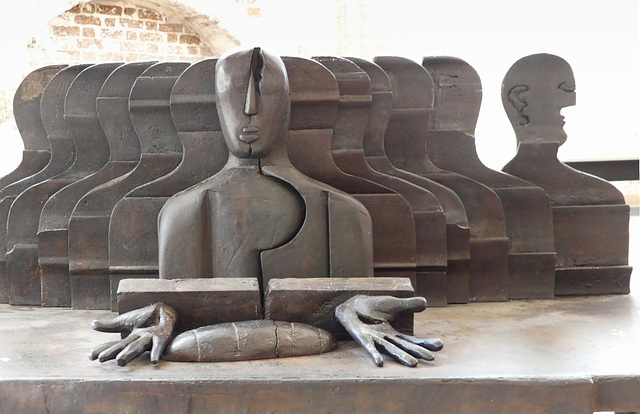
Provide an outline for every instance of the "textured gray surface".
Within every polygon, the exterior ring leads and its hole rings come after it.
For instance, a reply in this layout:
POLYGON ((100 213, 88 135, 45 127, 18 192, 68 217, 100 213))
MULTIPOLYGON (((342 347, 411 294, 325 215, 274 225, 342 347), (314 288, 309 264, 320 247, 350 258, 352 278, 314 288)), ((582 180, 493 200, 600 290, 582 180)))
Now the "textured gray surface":
POLYGON ((106 316, 110 312, 0 306, 0 383, 0 392, 5 412, 46 412, 44 404, 52 412, 100 412, 108 407, 125 412, 186 412, 189 404, 209 404, 213 407, 230 407, 235 403, 240 411, 260 406, 259 412, 284 409, 327 412, 358 402, 356 412, 365 412, 375 400, 383 407, 390 395, 405 412, 432 409, 436 412, 510 412, 520 404, 529 413, 585 413, 592 409, 640 410, 640 359, 636 356, 640 341, 640 297, 632 295, 469 305, 429 309, 416 317, 416 334, 427 336, 441 336, 445 341, 445 349, 436 355, 436 360, 411 369, 389 361, 381 368, 376 367, 355 343, 341 343, 337 351, 319 356, 234 363, 192 364, 161 362, 153 367, 144 357, 123 368, 113 363, 98 364, 87 359, 87 349, 119 335, 94 332, 87 326, 92 318, 106 316), (141 401, 152 398, 144 406, 146 411, 140 411, 141 401), (256 401, 261 398, 269 403, 263 406, 256 401), (602 406, 592 406, 592 397, 602 406), (595 387, 601 381, 609 386, 595 387), (188 404, 186 394, 194 398, 188 404))
MULTIPOLYGON (((125 412, 138 414, 228 412, 343 412, 534 413, 589 413, 598 411, 640 412, 640 291, 636 276, 632 276, 631 295, 512 302, 487 304, 483 303, 429 309, 416 316, 416 335, 443 337, 446 345, 433 362, 423 362, 413 370, 387 360, 383 368, 377 368, 354 342, 341 342, 337 351, 318 356, 245 362, 189 364, 161 362, 153 367, 144 357, 122 368, 112 362, 101 364, 87 360, 88 349, 100 343, 118 338, 118 334, 103 334, 89 329, 91 319, 114 314, 109 312, 0 306, 0 413, 88 413, 125 412)), ((636 266, 638 216, 633 216, 630 263, 636 266)))

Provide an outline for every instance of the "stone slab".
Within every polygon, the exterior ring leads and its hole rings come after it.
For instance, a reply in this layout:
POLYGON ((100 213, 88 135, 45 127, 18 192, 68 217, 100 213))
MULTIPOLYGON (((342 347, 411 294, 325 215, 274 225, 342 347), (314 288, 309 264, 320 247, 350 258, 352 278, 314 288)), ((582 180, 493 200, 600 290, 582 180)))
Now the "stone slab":
POLYGON ((15 413, 79 414, 118 413, 152 414, 197 413, 421 413, 427 412, 472 414, 477 413, 508 414, 516 413, 539 414, 592 414, 591 394, 592 384, 584 378, 567 381, 513 382, 496 380, 487 382, 426 380, 420 382, 408 379, 400 380, 372 379, 363 384, 347 379, 325 379, 309 382, 273 378, 267 381, 235 380, 227 381, 161 382, 117 381, 101 382, 49 381, 45 382, 27 381, 0 385, 0 395, 8 412, 15 413), (557 392, 558 388, 564 389, 563 395, 557 392))
MULTIPOLYGON (((413 287, 409 278, 396 278, 374 277, 372 278, 310 278, 272 279, 269 283, 265 297, 265 317, 269 319, 294 322, 301 322, 324 329, 330 332, 339 340, 350 340, 350 336, 335 317, 334 312, 336 307, 350 298, 357 295, 388 295, 403 298, 415 296, 413 287)), ((409 334, 413 334, 413 312, 403 312, 396 317, 392 324, 398 331, 409 334)))
POLYGON ((355 342, 340 342, 336 351, 317 356, 245 362, 191 364, 162 361, 151 366, 146 355, 122 368, 113 361, 103 364, 87 360, 88 349, 103 342, 118 339, 119 335, 92 331, 89 326, 91 319, 115 315, 111 312, 0 305, 0 401, 1 413, 85 413, 120 412, 153 413, 200 412, 363 412, 515 413, 583 413, 619 409, 640 412, 640 360, 637 356, 640 338, 637 316, 640 311, 640 296, 615 296, 496 303, 482 303, 429 309, 416 315, 415 333, 420 336, 441 336, 445 341, 445 347, 432 362, 422 362, 415 368, 407 368, 386 359, 383 368, 376 367, 355 342))
POLYGON ((118 309, 120 314, 158 302, 162 302, 172 307, 177 311, 179 316, 176 326, 176 333, 199 327, 218 323, 262 319, 262 310, 259 287, 256 279, 250 278, 203 278, 201 279, 125 279, 120 282, 118 289, 118 309))
MULTIPOLYGON (((385 358, 384 368, 376 368, 356 342, 340 342, 337 350, 323 355, 285 359, 208 364, 191 364, 162 361, 151 366, 146 355, 122 368, 113 361, 103 364, 87 359, 88 349, 104 342, 119 339, 119 334, 106 334, 90 330, 91 319, 117 315, 113 312, 0 305, 0 412, 58 414, 128 412, 157 414, 190 412, 298 412, 313 413, 342 412, 367 413, 374 412, 502 414, 525 413, 590 413, 597 411, 640 412, 640 323, 640 284, 637 277, 631 277, 631 295, 596 296, 472 304, 429 309, 415 315, 415 335, 444 338, 445 347, 432 362, 421 362, 415 369, 401 366, 385 358)), ((637 267, 637 233, 632 232, 631 265, 637 267)), ((640 219, 636 216, 631 218, 636 230, 640 219)))

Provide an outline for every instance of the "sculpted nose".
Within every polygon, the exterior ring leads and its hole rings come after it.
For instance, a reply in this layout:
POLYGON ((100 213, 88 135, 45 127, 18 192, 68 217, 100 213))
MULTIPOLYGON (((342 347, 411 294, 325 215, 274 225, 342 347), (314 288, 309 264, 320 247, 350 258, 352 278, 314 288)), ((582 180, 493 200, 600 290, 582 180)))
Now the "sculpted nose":
POLYGON ((254 78, 253 74, 250 74, 249 79, 248 88, 247 88, 244 112, 246 115, 250 116, 254 115, 258 113, 258 92, 255 78, 254 78))

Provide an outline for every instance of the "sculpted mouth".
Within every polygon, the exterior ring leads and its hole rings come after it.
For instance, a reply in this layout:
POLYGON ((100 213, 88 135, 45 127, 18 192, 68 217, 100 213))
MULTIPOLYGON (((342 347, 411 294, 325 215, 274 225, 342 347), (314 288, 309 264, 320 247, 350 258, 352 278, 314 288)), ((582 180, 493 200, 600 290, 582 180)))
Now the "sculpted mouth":
POLYGON ((250 126, 248 127, 244 127, 242 128, 242 132, 239 136, 239 139, 243 142, 249 144, 255 141, 259 138, 258 131, 260 130, 256 127, 250 126))

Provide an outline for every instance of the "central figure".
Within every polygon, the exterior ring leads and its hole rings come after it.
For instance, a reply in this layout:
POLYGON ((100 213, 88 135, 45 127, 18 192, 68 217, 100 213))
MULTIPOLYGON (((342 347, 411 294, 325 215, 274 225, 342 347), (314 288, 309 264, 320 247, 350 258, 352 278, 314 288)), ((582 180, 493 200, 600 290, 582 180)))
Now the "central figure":
MULTIPOLYGON (((290 163, 286 144, 290 115, 289 83, 283 60, 257 48, 222 57, 216 64, 216 105, 222 129, 230 154, 226 166, 212 177, 172 197, 164 206, 159 216, 159 278, 193 278, 250 277, 259 280, 262 302, 270 278, 373 277, 372 219, 365 207, 349 195, 305 176, 290 163)), ((92 322, 92 327, 98 331, 126 333, 123 339, 98 346, 90 352, 90 358, 103 362, 114 359, 122 366, 149 349, 154 363, 162 356, 172 361, 223 361, 325 353, 335 347, 335 341, 329 333, 304 324, 264 320, 217 324, 187 331, 173 338, 173 330, 177 316, 175 309, 161 303, 157 303, 108 320, 92 322), (240 353, 233 345, 248 342, 257 344, 240 353), (292 349, 284 349, 284 337, 297 338, 292 349), (303 346, 303 338, 318 338, 318 342, 303 346)), ((387 353, 405 365, 416 366, 419 359, 433 360, 431 352, 440 350, 443 342, 438 339, 422 339, 397 332, 389 323, 399 311, 424 311, 427 301, 422 297, 404 298, 356 295, 336 307, 335 316, 354 339, 362 345, 377 365, 384 363, 380 352, 387 353)))
POLYGON ((159 278, 258 277, 263 293, 270 278, 315 277, 364 277, 373 275, 373 256, 370 215, 362 204, 348 195, 304 175, 291 164, 287 152, 287 136, 289 125, 290 100, 287 74, 281 58, 257 48, 230 55, 219 60, 216 67, 216 104, 224 137, 230 152, 228 162, 220 172, 199 184, 176 195, 167 202, 159 216, 159 278))

